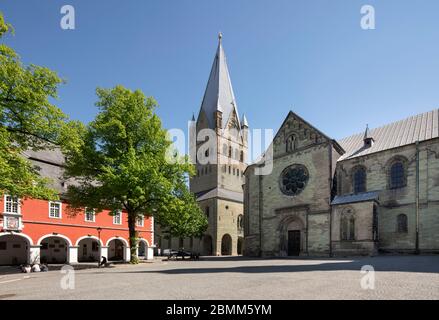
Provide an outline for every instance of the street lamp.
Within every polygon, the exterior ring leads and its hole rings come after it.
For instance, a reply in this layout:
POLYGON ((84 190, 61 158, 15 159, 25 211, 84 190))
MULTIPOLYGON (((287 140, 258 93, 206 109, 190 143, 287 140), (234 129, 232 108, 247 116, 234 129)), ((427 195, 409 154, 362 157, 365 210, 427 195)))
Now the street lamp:
POLYGON ((99 248, 99 252, 98 267, 100 267, 101 255, 102 252, 100 251, 102 250, 101 245, 101 238, 100 236, 102 229, 103 228, 99 227, 97 228, 98 236, 99 244, 98 242, 99 248))

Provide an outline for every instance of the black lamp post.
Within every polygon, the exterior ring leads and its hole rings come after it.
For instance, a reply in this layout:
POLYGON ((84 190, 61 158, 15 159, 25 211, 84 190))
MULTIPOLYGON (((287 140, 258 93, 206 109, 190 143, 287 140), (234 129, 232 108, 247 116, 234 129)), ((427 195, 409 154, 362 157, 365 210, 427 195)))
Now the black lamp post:
POLYGON ((102 229, 103 228, 99 227, 97 228, 99 243, 98 242, 99 248, 99 252, 98 267, 100 266, 101 256, 101 249, 102 251, 101 242, 101 238, 100 236, 102 229))

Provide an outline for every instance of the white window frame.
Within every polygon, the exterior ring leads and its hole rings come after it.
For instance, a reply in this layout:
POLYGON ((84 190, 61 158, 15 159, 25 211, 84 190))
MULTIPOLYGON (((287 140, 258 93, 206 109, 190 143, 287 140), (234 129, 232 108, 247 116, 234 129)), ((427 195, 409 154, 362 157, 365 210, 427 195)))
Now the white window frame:
POLYGON ((93 209, 89 209, 86 207, 84 212, 85 222, 95 222, 96 218, 95 210, 93 209), (92 210, 93 212, 93 220, 88 220, 87 217, 87 210, 92 210))
POLYGON ((121 210, 117 210, 116 212, 117 213, 113 215, 113 224, 116 225, 122 225, 122 212, 121 210), (119 220, 119 222, 116 221, 117 217, 116 219, 117 216, 119 220))
POLYGON ((136 220, 136 226, 140 227, 144 227, 145 216, 144 218, 143 214, 141 217, 137 217, 136 220), (142 223, 139 223, 140 222, 142 223))
MULTIPOLYGON (((7 214, 14 215, 21 215, 21 202, 19 197, 15 197, 17 198, 17 212, 13 212, 9 211, 6 210, 7 204, 7 197, 15 198, 13 197, 15 196, 8 195, 4 195, 4 208, 3 212, 7 214)), ((13 201, 12 202, 13 204, 13 201)))
POLYGON ((62 219, 62 202, 56 201, 49 201, 49 218, 54 219, 62 219), (58 217, 54 216, 51 215, 51 205, 53 204, 58 204, 59 206, 59 215, 58 217))

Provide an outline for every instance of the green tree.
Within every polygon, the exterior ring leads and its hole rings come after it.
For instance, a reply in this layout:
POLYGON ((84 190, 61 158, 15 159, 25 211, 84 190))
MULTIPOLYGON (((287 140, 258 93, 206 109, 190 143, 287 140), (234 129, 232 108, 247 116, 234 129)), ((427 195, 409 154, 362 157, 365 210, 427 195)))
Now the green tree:
MULTIPOLYGON (((24 66, 13 49, 1 42, 0 47, 0 194, 7 193, 22 197, 49 198, 57 198, 56 192, 47 187, 48 180, 40 177, 32 164, 22 156, 24 151, 30 149, 36 150, 51 147, 60 142, 60 138, 66 123, 67 118, 62 111, 49 101, 57 97, 57 90, 62 81, 55 73, 47 68, 34 65, 24 66)), ((13 31, 11 26, 5 22, 2 14, 0 11, 0 39, 3 39, 5 35, 13 31)), ((72 127, 68 126, 65 133, 72 127)))
POLYGON ((192 193, 190 193, 185 184, 182 184, 175 189, 178 195, 175 199, 175 201, 170 201, 168 205, 160 210, 156 216, 156 222, 161 226, 161 230, 168 238, 175 237, 182 239, 192 237, 200 238, 207 227, 207 221, 206 217, 200 208, 192 193))
MULTIPOLYGON (((113 211, 123 209, 127 211, 132 264, 138 261, 136 250, 138 243, 138 235, 136 229, 136 219, 142 216, 158 215, 163 222, 171 224, 175 216, 188 215, 187 222, 199 221, 201 213, 194 199, 190 195, 186 185, 187 175, 193 173, 193 168, 186 158, 182 159, 173 153, 172 161, 168 161, 170 143, 158 117, 154 112, 157 102, 151 97, 147 97, 140 91, 131 91, 119 85, 112 89, 97 89, 99 112, 94 120, 86 127, 77 126, 76 143, 72 143, 65 149, 66 161, 66 178, 73 177, 79 182, 69 187, 67 193, 71 210, 76 211, 85 207, 93 207, 98 213, 107 208, 113 211)), ((197 222, 193 229, 202 228, 207 224, 197 222)))

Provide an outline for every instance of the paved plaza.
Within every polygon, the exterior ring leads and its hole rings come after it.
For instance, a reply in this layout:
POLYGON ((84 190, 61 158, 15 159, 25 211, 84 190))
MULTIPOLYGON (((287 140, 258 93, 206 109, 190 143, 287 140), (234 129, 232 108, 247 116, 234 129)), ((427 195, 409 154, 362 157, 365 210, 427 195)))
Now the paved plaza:
POLYGON ((137 265, 119 265, 104 269, 87 269, 74 271, 74 278, 65 279, 68 274, 56 270, 43 273, 21 274, 0 274, 0 299, 423 299, 439 299, 439 256, 380 256, 375 257, 332 259, 328 258, 314 259, 303 258, 291 259, 250 259, 243 257, 220 257, 204 258, 199 261, 165 261, 157 260, 153 263, 144 263, 137 265), (374 266, 375 274, 374 289, 361 289, 361 280, 365 275, 359 271, 366 265, 374 266))

